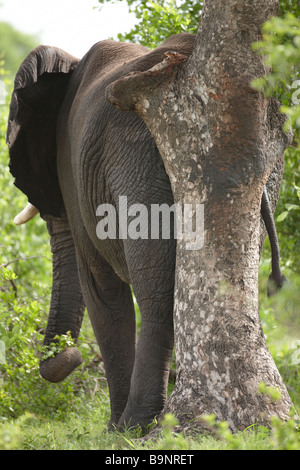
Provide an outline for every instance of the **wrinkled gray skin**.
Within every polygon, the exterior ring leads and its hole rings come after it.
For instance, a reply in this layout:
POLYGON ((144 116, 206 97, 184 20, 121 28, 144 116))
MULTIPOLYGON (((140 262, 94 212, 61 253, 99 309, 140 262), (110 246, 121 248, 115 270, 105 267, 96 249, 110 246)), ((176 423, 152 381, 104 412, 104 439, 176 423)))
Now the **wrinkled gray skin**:
MULTIPOLYGON (((170 50, 189 55, 193 49, 194 35, 179 35, 169 39, 152 53, 142 46, 104 41, 96 44, 81 61, 58 49, 42 46, 33 51, 22 64, 16 77, 11 106, 7 139, 10 150, 10 166, 16 184, 39 210, 49 230, 53 255, 53 284, 51 304, 44 344, 49 344, 55 335, 71 331, 73 338, 77 339, 86 305, 105 365, 111 400, 111 415, 110 426, 139 425, 146 426, 162 409, 165 402, 170 363, 173 346, 173 324, 172 320, 175 261, 175 240, 99 240, 96 235, 96 208, 103 203, 112 203, 118 208, 119 195, 128 196, 128 206, 139 202, 149 208, 151 204, 173 204, 171 187, 155 143, 145 125, 135 113, 118 111, 104 99, 107 85, 131 71, 146 70, 164 59, 164 53, 170 50), (135 316, 130 283, 140 308, 142 318, 140 336, 136 347, 135 316)), ((61 381, 82 362, 77 348, 69 348, 56 357, 41 363, 40 372, 43 377, 53 382, 61 381)))

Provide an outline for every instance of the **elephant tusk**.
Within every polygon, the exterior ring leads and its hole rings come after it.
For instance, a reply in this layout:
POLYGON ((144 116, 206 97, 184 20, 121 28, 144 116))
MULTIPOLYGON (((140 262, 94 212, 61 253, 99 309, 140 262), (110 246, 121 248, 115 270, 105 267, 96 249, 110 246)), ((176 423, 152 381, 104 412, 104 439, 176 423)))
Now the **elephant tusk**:
POLYGON ((19 225, 23 224, 27 222, 36 216, 39 212, 39 211, 36 207, 29 203, 14 219, 14 224, 19 225))

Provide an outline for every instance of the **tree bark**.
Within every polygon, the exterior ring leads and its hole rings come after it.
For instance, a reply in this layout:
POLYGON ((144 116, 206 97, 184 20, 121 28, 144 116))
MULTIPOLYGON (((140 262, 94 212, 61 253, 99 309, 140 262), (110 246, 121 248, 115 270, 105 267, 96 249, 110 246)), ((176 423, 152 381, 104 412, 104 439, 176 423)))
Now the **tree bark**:
POLYGON ((174 390, 163 412, 173 412, 179 419, 183 430, 204 426, 200 417, 204 414, 215 414, 218 420, 226 420, 233 431, 241 430, 254 423, 268 425, 273 414, 287 420, 292 403, 267 347, 260 322, 258 310, 258 268, 262 240, 260 226, 260 206, 263 189, 274 168, 282 165, 283 153, 289 142, 289 136, 282 132, 283 119, 274 100, 267 101, 263 95, 253 90, 250 85, 251 80, 265 73, 261 60, 251 49, 251 44, 259 39, 261 26, 270 16, 277 14, 278 0, 206 0, 193 54, 188 59, 170 51, 162 63, 145 72, 133 74, 122 78, 110 86, 107 92, 108 100, 121 109, 134 110, 141 116, 152 133, 162 157, 171 182, 175 204, 201 204, 204 209, 204 243, 193 249, 186 233, 177 242, 176 275, 174 317, 177 376, 174 390), (276 402, 258 392, 260 382, 280 389, 281 399, 276 402))

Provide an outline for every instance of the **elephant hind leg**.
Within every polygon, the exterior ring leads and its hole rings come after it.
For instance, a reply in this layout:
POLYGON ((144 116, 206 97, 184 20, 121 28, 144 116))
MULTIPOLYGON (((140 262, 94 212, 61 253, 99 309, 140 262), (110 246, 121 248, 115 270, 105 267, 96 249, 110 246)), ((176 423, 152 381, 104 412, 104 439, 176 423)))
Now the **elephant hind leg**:
POLYGON ((148 427, 156 416, 159 416, 166 402, 168 381, 173 348, 173 328, 171 322, 154 325, 152 322, 143 321, 139 338, 136 355, 136 359, 132 376, 130 393, 126 407, 118 423, 118 429, 122 431, 128 428, 133 428, 140 427, 143 431, 147 432, 148 427))
POLYGON ((85 302, 97 341, 103 358, 110 395, 111 413, 109 428, 113 428, 117 423, 126 405, 130 388, 130 384, 135 355, 136 332, 135 313, 131 290, 129 285, 120 280, 108 263, 104 260, 94 248, 92 243, 85 246, 85 254, 78 254, 79 270, 83 293, 85 302))
MULTIPOLYGON (((138 426, 147 431, 147 427, 162 410, 166 401, 169 374, 174 342, 173 319, 173 306, 175 259, 175 245, 171 240, 153 246, 149 240, 149 250, 153 247, 153 260, 145 265, 143 257, 136 254, 135 263, 131 272, 133 289, 139 305, 141 314, 141 327, 137 347, 134 368, 132 376, 130 392, 126 408, 118 424, 119 430, 138 426)), ((128 247, 134 248, 133 244, 128 247)), ((133 249, 129 253, 134 253, 133 249)))

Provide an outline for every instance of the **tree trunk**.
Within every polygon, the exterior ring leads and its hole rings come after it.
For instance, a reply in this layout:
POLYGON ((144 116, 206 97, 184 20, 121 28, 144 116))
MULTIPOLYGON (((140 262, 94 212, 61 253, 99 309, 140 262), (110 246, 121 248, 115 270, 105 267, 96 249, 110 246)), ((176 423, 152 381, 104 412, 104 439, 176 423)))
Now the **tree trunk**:
POLYGON ((198 205, 204 209, 204 240, 198 236, 194 245, 185 232, 177 245, 174 319, 177 377, 174 390, 164 410, 175 414, 180 420, 183 429, 204 425, 198 418, 205 414, 215 414, 218 420, 226 420, 234 432, 255 423, 267 425, 272 414, 287 420, 292 403, 266 345, 258 313, 258 272, 261 241, 260 226, 260 206, 263 189, 273 169, 282 159, 283 153, 289 142, 289 137, 282 132, 283 119, 274 100, 267 101, 262 94, 255 92, 250 85, 251 80, 264 74, 264 69, 259 57, 252 52, 251 44, 259 38, 262 23, 277 12, 278 0, 206 0, 193 54, 189 59, 170 52, 164 62, 143 73, 132 74, 117 81, 108 90, 108 99, 121 109, 133 109, 142 117, 152 133, 162 157, 171 182, 175 203, 198 205), (257 391, 261 382, 280 389, 281 399, 275 403, 257 391))

